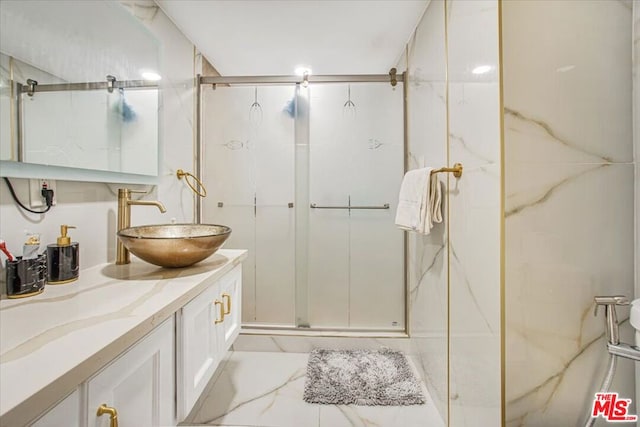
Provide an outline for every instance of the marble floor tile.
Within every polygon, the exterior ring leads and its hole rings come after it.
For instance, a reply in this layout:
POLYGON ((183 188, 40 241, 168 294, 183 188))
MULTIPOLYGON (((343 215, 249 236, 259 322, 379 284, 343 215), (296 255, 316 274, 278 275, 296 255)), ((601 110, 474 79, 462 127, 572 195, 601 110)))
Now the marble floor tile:
POLYGON ((400 407, 373 407, 349 405, 317 405, 304 402, 303 395, 308 353, 260 352, 248 352, 236 351, 231 356, 211 388, 209 394, 199 409, 198 413, 193 416, 191 425, 283 427, 351 427, 392 427, 401 426, 406 427, 419 426, 439 427, 444 425, 425 387, 426 404, 400 407))
POLYGON ((322 405, 320 409, 320 427, 396 427, 400 426, 405 427, 444 427, 444 424, 432 402, 428 401, 425 405, 397 406, 392 406, 388 407, 378 406, 334 405, 322 405))
POLYGON ((206 425, 280 427, 318 426, 319 406, 306 403, 302 399, 308 354, 299 353, 234 352, 201 407, 198 414, 193 418, 193 425, 206 425))

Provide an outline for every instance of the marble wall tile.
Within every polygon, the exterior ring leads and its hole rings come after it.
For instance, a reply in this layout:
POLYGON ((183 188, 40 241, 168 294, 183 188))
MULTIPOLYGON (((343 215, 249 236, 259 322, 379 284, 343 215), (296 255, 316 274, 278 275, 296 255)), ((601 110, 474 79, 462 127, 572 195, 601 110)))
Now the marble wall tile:
MULTIPOLYGON (((150 191, 146 198, 162 201, 167 209, 166 214, 161 214, 155 209, 133 206, 132 211, 132 223, 136 224, 169 222, 172 218, 179 222, 193 222, 192 191, 174 176, 177 168, 191 169, 193 164, 192 150, 193 126, 193 46, 160 10, 147 16, 144 23, 162 44, 163 78, 161 82, 160 137, 162 150, 161 155, 160 184, 154 188, 135 186, 128 187, 150 191)), ((81 268, 86 268, 115 259, 117 190, 122 185, 82 182, 58 181, 57 186, 57 205, 44 216, 24 213, 16 207, 4 183, 0 187, 0 234, 16 256, 21 254, 25 230, 40 233, 43 245, 55 242, 61 223, 78 226, 70 233, 74 241, 80 242, 81 268)), ((19 197, 23 201, 28 201, 28 181, 20 179, 12 179, 19 197)))
POLYGON ((506 117, 512 117, 531 130, 526 137, 510 141, 507 147, 511 161, 531 161, 538 159, 546 163, 567 162, 627 162, 632 160, 633 146, 629 143, 631 136, 631 54, 631 10, 628 3, 604 0, 581 2, 579 8, 572 0, 562 0, 549 3, 532 1, 506 2, 503 21, 505 64, 504 80, 506 117), (521 144, 531 140, 536 143, 527 145, 527 150, 512 151, 521 144), (556 151, 550 151, 545 147, 554 145, 562 157, 556 158, 556 151), (571 149, 573 158, 564 151, 571 149))
MULTIPOLYGON (((437 224, 428 236, 408 233, 409 312, 411 340, 411 354, 420 375, 434 400, 434 404, 440 416, 446 423, 448 399, 447 392, 447 334, 448 302, 447 270, 448 258, 446 224, 437 224)), ((428 166, 438 168, 447 164, 447 101, 445 35, 445 10, 443 0, 432 0, 407 47, 408 59, 408 110, 409 168, 414 169, 428 166)), ((446 199, 443 204, 443 212, 447 212, 446 199)))
MULTIPOLYGON (((526 206, 507 204, 506 231, 506 266, 507 418, 512 425, 544 425, 566 419, 565 410, 573 414, 569 419, 581 421, 596 388, 600 384, 607 356, 603 338, 603 319, 593 317, 593 296, 598 295, 632 295, 634 252, 631 228, 633 221, 633 165, 584 165, 564 164, 561 169, 568 178, 545 198, 526 206), (587 376, 568 373, 579 365, 582 372, 592 372, 587 376)), ((554 165, 513 165, 506 170, 509 177, 523 174, 534 181, 559 169, 554 165)), ((621 364, 617 368, 618 386, 614 390, 629 397, 633 390, 633 366, 621 364)), ((525 180, 507 180, 507 194, 518 192, 516 186, 525 180)), ((618 314, 622 320, 628 316, 628 310, 621 308, 618 314)), ((530 198, 536 201, 535 192, 523 189, 523 194, 534 193, 530 198)))
POLYGON ((449 426, 501 426, 500 373, 499 334, 478 334, 474 336, 467 331, 456 334, 452 333, 450 345, 450 413, 449 426))
MULTIPOLYGON (((568 1, 547 2, 505 2, 503 10, 505 131, 506 357, 506 413, 508 426, 582 425, 604 373, 607 358, 602 317, 593 318, 593 296, 620 294, 632 297, 635 263, 633 235, 634 213, 634 175, 631 109, 631 4, 627 2, 594 1, 577 3, 568 1)), ((620 360, 611 390, 634 399, 634 363, 620 360)), ((631 336, 628 323, 622 322, 623 339, 629 341, 631 336)), ((621 307, 618 318, 625 319, 629 312, 621 307)))
POLYGON ((498 82, 497 41, 498 24, 497 15, 497 2, 485 0, 447 0, 447 38, 448 44, 447 57, 448 63, 447 74, 449 83, 468 82, 498 82), (479 70, 478 67, 485 67, 479 70))
POLYGON ((464 174, 459 180, 449 175, 449 200, 450 266, 449 289, 450 296, 449 333, 450 426, 499 425, 501 416, 500 359, 500 168, 500 89, 498 81, 498 4, 495 0, 479 1, 447 0, 447 14, 449 99, 448 106, 450 163, 461 162, 464 166, 464 174))

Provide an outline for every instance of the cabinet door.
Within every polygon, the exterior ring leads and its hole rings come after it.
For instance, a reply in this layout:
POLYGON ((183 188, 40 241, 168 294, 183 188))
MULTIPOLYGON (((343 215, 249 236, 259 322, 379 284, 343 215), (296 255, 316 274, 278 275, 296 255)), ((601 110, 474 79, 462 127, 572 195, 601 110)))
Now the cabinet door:
POLYGON ((179 313, 178 322, 178 349, 177 353, 178 361, 178 420, 183 420, 189 413, 215 371, 220 359, 218 334, 216 321, 221 320, 223 307, 218 285, 214 284, 182 308, 179 313))
POLYGON ((175 324, 173 316, 156 328, 87 382, 88 427, 109 427, 109 415, 96 416, 97 410, 103 404, 116 409, 120 427, 161 426, 175 425, 174 396, 174 342, 175 324))
POLYGON ((225 352, 229 349, 239 334, 241 326, 241 296, 242 272, 239 264, 232 271, 222 278, 219 284, 220 290, 220 297, 224 303, 224 321, 218 325, 220 337, 220 349, 221 357, 223 357, 225 352))
POLYGON ((78 389, 57 404, 34 423, 30 426, 35 427, 81 427, 80 414, 80 394, 78 389))

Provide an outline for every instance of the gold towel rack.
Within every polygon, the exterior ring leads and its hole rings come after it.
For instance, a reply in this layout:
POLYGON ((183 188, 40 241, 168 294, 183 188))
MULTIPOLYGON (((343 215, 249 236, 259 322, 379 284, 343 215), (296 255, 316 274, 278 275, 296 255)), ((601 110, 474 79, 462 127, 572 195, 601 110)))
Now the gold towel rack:
POLYGON ((188 172, 183 171, 182 169, 177 169, 176 175, 179 180, 184 177, 187 184, 192 190, 196 194, 201 197, 206 197, 206 189, 200 180, 192 174, 188 172), (192 182, 188 179, 189 177, 193 179, 200 189, 200 191, 194 186, 192 182))
POLYGON ((463 169, 463 165, 460 163, 455 163, 453 167, 454 168, 445 167, 431 171, 431 175, 438 173, 445 172, 449 172, 453 173, 454 177, 459 178, 462 176, 463 169))

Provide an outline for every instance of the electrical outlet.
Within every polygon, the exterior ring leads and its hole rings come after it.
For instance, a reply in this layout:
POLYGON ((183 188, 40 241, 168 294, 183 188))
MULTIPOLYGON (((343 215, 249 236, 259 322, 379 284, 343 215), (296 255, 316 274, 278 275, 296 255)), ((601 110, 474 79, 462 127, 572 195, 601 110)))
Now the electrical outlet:
POLYGON ((30 179, 29 184, 30 204, 31 208, 45 207, 46 206, 44 198, 41 191, 44 185, 46 185, 46 188, 50 189, 54 191, 53 205, 57 204, 56 203, 57 193, 56 184, 55 180, 47 179, 30 179))

